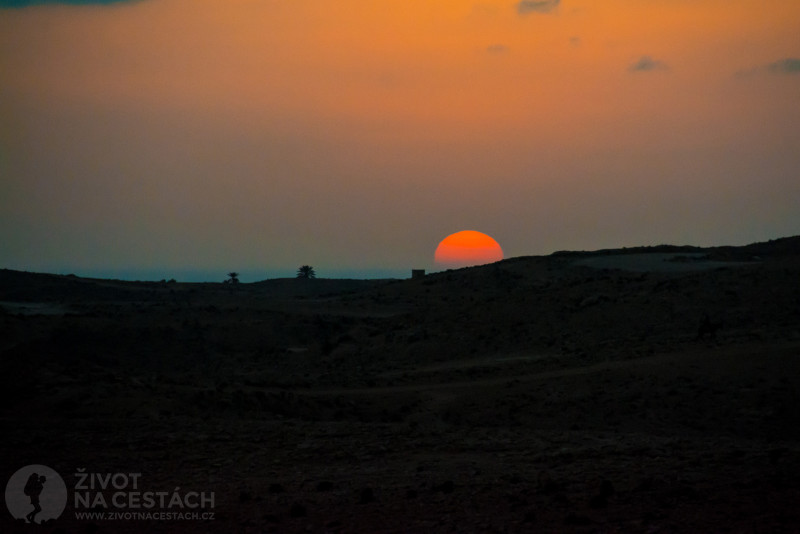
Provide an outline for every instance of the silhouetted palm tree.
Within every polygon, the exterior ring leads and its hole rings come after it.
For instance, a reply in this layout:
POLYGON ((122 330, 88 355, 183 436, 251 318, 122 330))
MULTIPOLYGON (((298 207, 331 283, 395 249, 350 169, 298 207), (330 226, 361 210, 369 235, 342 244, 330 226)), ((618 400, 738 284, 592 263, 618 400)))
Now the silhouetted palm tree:
POLYGON ((238 280, 239 273, 235 272, 230 272, 229 274, 228 272, 229 279, 224 282, 229 283, 235 284, 239 283, 239 278, 238 280))
POLYGON ((315 278, 316 274, 312 266, 304 265, 297 269, 297 278, 303 278, 308 279, 315 278))

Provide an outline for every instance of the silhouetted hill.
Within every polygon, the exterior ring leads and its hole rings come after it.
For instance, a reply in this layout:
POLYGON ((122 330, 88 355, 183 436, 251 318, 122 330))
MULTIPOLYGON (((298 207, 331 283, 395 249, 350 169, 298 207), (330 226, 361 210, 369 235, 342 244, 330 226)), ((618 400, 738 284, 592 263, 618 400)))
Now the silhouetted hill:
POLYGON ((649 246, 626 247, 614 249, 601 249, 593 251, 558 251, 553 253, 552 256, 557 257, 581 257, 605 255, 639 254, 646 253, 700 253, 709 250, 699 247, 685 245, 680 246, 661 244, 663 245, 649 246))
POLYGON ((355 279, 340 279, 318 278, 311 279, 295 278, 283 278, 279 279, 271 279, 253 283, 248 285, 254 289, 264 291, 273 296, 329 296, 366 290, 395 281, 387 279, 369 279, 365 280, 355 279))
POLYGON ((394 281, 377 279, 364 280, 350 279, 299 279, 293 278, 273 279, 252 283, 241 283, 234 285, 208 282, 200 283, 190 283, 155 281, 125 281, 109 279, 84 278, 71 275, 60 275, 1 269, 0 274, 0 301, 25 302, 54 302, 72 299, 82 301, 135 300, 160 295, 181 295, 185 297, 201 291, 217 291, 266 294, 276 297, 306 296, 311 297, 330 296, 373 288, 394 281))
POLYGON ((142 290, 149 289, 157 285, 153 283, 131 282, 83 278, 72 275, 59 275, 43 273, 35 273, 3 269, 0 272, 0 301, 18 301, 22 302, 37 301, 58 301, 68 299, 90 300, 127 299, 140 295, 142 290))
POLYGON ((800 236, 793 236, 741 246, 720 246, 700 247, 688 245, 672 245, 666 244, 651 246, 626 247, 613 249, 602 249, 591 251, 559 251, 552 253, 553 257, 579 257, 605 255, 615 255, 653 253, 677 253, 694 254, 701 253, 712 254, 711 258, 719 259, 726 258, 740 260, 752 259, 753 256, 790 255, 800 254, 800 236))
MULTIPOLYGON (((513 258, 489 265, 440 272, 405 280, 276 279, 242 284, 115 281, 0 270, 0 389, 3 393, 0 461, 6 481, 19 467, 41 462, 66 475, 79 465, 91 472, 141 472, 142 490, 214 491, 217 519, 207 522, 114 521, 115 533, 234 532, 561 532, 794 532, 800 521, 800 412, 796 409, 800 380, 800 238, 793 237, 739 247, 640 247, 513 258)), ((48 529, 72 534, 105 529, 67 513, 48 529)), ((27 532, 28 524, 11 524, 8 514, 0 514, 0 532, 27 532)))
POLYGON ((752 244, 742 247, 723 247, 726 249, 740 249, 754 255, 765 256, 775 256, 800 255, 800 236, 793 236, 762 242, 752 244))
MULTIPOLYGON (((74 297, 89 299, 133 299, 142 297, 142 291, 188 291, 203 288, 233 290, 242 289, 262 291, 274 296, 322 296, 361 291, 398 281, 390 279, 301 279, 291 278, 271 279, 233 286, 220 283, 182 283, 158 281, 127 281, 78 277, 74 275, 61 275, 0 269, 0 300, 15 301, 51 301, 74 297)), ((740 246, 699 247, 686 245, 677 246, 668 244, 587 251, 558 251, 551 254, 552 258, 574 258, 616 255, 653 254, 706 254, 709 259, 736 261, 744 261, 773 256, 800 255, 800 235, 740 246)), ((537 256, 525 256, 503 260, 503 263, 524 261, 537 256)), ((485 269, 490 266, 468 268, 468 270, 485 269)))

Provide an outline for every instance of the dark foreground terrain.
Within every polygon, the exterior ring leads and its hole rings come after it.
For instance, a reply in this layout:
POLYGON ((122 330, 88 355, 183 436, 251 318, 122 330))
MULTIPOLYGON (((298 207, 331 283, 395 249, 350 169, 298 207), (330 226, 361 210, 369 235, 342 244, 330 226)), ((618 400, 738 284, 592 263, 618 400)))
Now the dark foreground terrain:
POLYGON ((1 511, 0 532, 97 533, 140 532, 256 533, 495 532, 800 532, 800 238, 788 238, 747 247, 704 249, 659 247, 510 259, 496 264, 398 281, 281 280, 239 285, 111 281, 0 270, 0 380, 2 384, 0 466, 3 484, 22 466, 44 464, 62 475, 68 491, 66 508, 59 518, 36 527, 1 511), (130 502, 131 483, 81 491, 78 470, 93 475, 140 473, 136 491, 213 494, 213 507, 191 508, 130 502), (111 512, 189 512, 213 512, 214 520, 116 517, 111 512), (75 493, 103 494, 107 503, 77 501, 75 493), (110 503, 113 493, 123 492, 121 508, 110 503))

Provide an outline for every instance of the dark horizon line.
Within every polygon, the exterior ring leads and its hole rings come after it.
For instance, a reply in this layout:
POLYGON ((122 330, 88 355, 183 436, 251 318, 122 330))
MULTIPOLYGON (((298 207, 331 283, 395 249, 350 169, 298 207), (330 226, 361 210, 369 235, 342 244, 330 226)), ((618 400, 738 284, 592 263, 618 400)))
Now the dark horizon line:
MULTIPOLYGON (((530 258, 557 256, 570 256, 672 252, 716 252, 737 250, 748 251, 754 255, 777 251, 785 251, 800 252, 800 234, 792 236, 784 237, 755 242, 745 245, 718 245, 705 247, 690 245, 671 245, 667 244, 587 250, 561 250, 542 255, 521 255, 502 259, 482 266, 530 258)), ((178 283, 223 283, 230 271, 178 269, 172 269, 173 274, 195 276, 202 275, 203 279, 187 280, 180 280, 175 276, 166 277, 162 275, 151 278, 131 276, 122 277, 118 275, 102 276, 102 271, 113 272, 115 269, 83 269, 84 272, 101 271, 94 275, 76 275, 82 269, 77 269, 70 273, 58 272, 33 271, 5 267, 1 270, 56 276, 74 277, 86 279, 128 282, 142 282, 157 283, 174 280, 178 283)), ((378 268, 366 269, 346 269, 338 268, 328 270, 335 276, 317 276, 318 280, 400 280, 410 278, 412 270, 418 269, 411 267, 405 269, 382 269, 378 268), (371 272, 373 276, 363 276, 371 272)), ((274 280, 284 280, 297 278, 294 270, 291 275, 260 278, 250 282, 239 282, 243 284, 250 284, 274 280)), ((249 269, 238 272, 239 275, 252 276, 256 273, 269 273, 270 269, 249 269)), ((164 273, 171 269, 133 269, 132 272, 144 273, 157 271, 164 273)), ((450 270, 446 268, 430 270, 424 269, 429 274, 450 270)), ((288 269, 273 270, 273 272, 287 273, 288 269)))

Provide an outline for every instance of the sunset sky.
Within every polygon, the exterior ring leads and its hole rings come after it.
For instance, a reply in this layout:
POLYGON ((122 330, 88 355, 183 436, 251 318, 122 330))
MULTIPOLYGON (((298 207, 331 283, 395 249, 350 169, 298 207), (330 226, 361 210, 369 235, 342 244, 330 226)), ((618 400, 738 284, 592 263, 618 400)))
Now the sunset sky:
POLYGON ((497 239, 507 257, 571 250, 658 244, 736 245, 800 234, 800 0, 569 0, 485 1, 387 0, 140 0, 94 1, 0 0, 0 268, 133 278, 224 279, 228 270, 243 272, 242 281, 293 275, 298 265, 311 264, 320 276, 408 276, 412 268, 434 269, 434 249, 445 236, 461 230, 479 230, 497 239))

